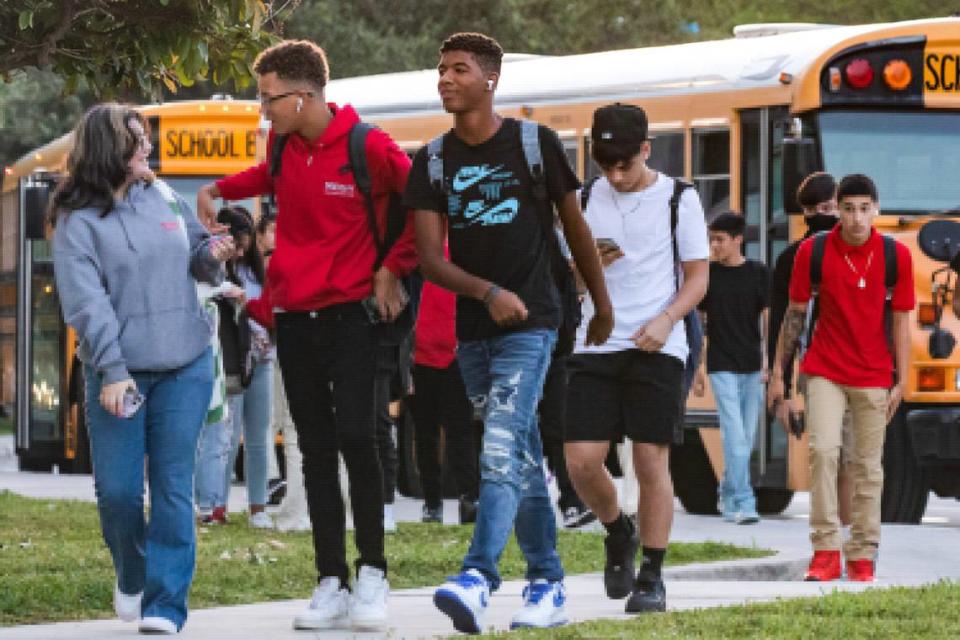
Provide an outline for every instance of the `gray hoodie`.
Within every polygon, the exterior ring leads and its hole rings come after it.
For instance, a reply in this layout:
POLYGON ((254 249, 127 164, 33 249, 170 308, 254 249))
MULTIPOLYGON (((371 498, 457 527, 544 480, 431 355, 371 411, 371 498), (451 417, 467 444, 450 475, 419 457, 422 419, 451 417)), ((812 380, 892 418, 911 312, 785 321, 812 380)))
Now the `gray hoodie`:
POLYGON ((131 377, 129 372, 174 370, 192 362, 209 346, 213 328, 198 302, 195 280, 217 285, 223 278, 222 266, 209 251, 210 236, 182 197, 158 180, 151 185, 139 181, 131 186, 126 197, 104 218, 98 208, 79 209, 60 216, 53 235, 53 252, 56 283, 65 321, 76 330, 80 343, 78 354, 81 360, 96 369, 105 385, 131 377))

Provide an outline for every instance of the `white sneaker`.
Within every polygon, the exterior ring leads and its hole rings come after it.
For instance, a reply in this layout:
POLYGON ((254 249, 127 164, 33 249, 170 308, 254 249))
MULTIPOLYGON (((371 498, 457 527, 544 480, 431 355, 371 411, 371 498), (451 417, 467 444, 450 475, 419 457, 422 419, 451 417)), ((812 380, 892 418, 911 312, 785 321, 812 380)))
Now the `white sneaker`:
POLYGON ((271 517, 264 510, 253 514, 249 518, 249 525, 254 528, 259 529, 274 529, 274 523, 271 517))
POLYGON ((114 608, 116 613, 121 620, 125 622, 130 622, 138 620, 141 615, 141 604, 143 592, 131 595, 123 594, 119 589, 119 585, 115 583, 114 598, 114 608))
POLYGON ((157 616, 144 617, 140 622, 138 631, 142 634, 171 635, 178 632, 176 625, 171 620, 157 616))
POLYGON ((295 629, 329 629, 347 625, 349 610, 348 605, 349 593, 346 588, 341 587, 339 577, 333 576, 324 578, 314 590, 309 606, 306 610, 295 616, 293 625, 295 629))
POLYGON ((359 570, 350 599, 350 616, 353 630, 377 631, 382 630, 387 621, 387 600, 389 592, 389 584, 383 571, 374 567, 363 565, 359 570))
POLYGON ((397 529, 397 524, 394 516, 392 504, 385 504, 384 508, 383 525, 385 533, 394 533, 397 529))
POLYGON ((530 627, 543 628, 559 626, 568 623, 569 619, 564 608, 566 598, 565 589, 562 582, 549 582, 543 579, 539 579, 528 584, 523 591, 524 605, 513 617, 510 628, 513 629, 530 627))
POLYGON ((278 530, 282 532, 298 532, 311 531, 312 526, 308 516, 304 516, 294 519, 289 519, 278 517, 275 522, 275 525, 278 530))
POLYGON ((469 569, 455 576, 450 576, 445 583, 438 588, 434 594, 434 604, 438 609, 451 618, 455 629, 461 632, 475 634, 480 633, 483 625, 483 617, 489 601, 489 586, 483 574, 475 569, 469 569))

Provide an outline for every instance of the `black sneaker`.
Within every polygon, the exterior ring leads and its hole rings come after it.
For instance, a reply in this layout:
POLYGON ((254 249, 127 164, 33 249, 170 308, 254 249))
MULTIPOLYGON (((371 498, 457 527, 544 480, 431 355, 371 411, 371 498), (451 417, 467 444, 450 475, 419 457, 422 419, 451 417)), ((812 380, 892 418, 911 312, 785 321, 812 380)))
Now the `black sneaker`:
POLYGON ((267 492, 268 496, 267 503, 272 506, 278 506, 282 501, 286 493, 286 481, 280 478, 272 478, 268 480, 268 487, 267 492))
POLYGON ((421 522, 426 523, 442 523, 442 517, 443 513, 442 504, 435 507, 430 506, 425 503, 422 508, 421 522))
POLYGON ((460 524, 468 524, 476 522, 478 509, 476 501, 466 496, 460 496, 459 501, 459 520, 460 524))
POLYGON ((625 612, 630 613, 664 612, 666 608, 665 587, 662 578, 641 574, 637 575, 633 591, 626 603, 625 612))
POLYGON ((610 599, 621 599, 626 597, 631 593, 634 583, 635 559, 639 544, 635 528, 628 538, 614 537, 608 534, 604 540, 606 552, 606 561, 604 571, 604 583, 606 594, 610 599))
POLYGON ((574 505, 563 510, 563 526, 568 529, 575 529, 590 523, 596 520, 596 515, 590 509, 583 505, 574 505))

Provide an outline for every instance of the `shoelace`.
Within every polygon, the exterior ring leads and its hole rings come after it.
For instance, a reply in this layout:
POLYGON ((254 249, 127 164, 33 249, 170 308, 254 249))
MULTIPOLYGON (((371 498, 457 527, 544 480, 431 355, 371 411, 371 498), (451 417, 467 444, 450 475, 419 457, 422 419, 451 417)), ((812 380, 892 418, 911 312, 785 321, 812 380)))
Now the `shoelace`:
POLYGON ((527 604, 539 604, 543 597, 552 591, 552 585, 549 583, 539 582, 535 582, 524 587, 523 594, 524 599, 527 604))
POLYGON ((479 576, 465 572, 454 576, 448 576, 446 580, 464 588, 476 586, 485 586, 485 580, 479 576))
POLYGON ((314 608, 318 607, 321 603, 334 597, 339 592, 339 583, 335 582, 333 582, 326 584, 321 584, 314 592, 311 602, 311 607, 314 608))

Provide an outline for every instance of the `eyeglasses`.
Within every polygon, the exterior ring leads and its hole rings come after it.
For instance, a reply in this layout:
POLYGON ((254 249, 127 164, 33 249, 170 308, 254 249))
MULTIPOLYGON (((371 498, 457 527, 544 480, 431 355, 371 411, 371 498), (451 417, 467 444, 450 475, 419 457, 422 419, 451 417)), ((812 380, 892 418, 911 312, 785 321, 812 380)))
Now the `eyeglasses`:
POLYGON ((287 97, 303 93, 300 91, 293 91, 271 96, 269 95, 260 95, 258 98, 262 107, 271 106, 278 101, 287 97))

